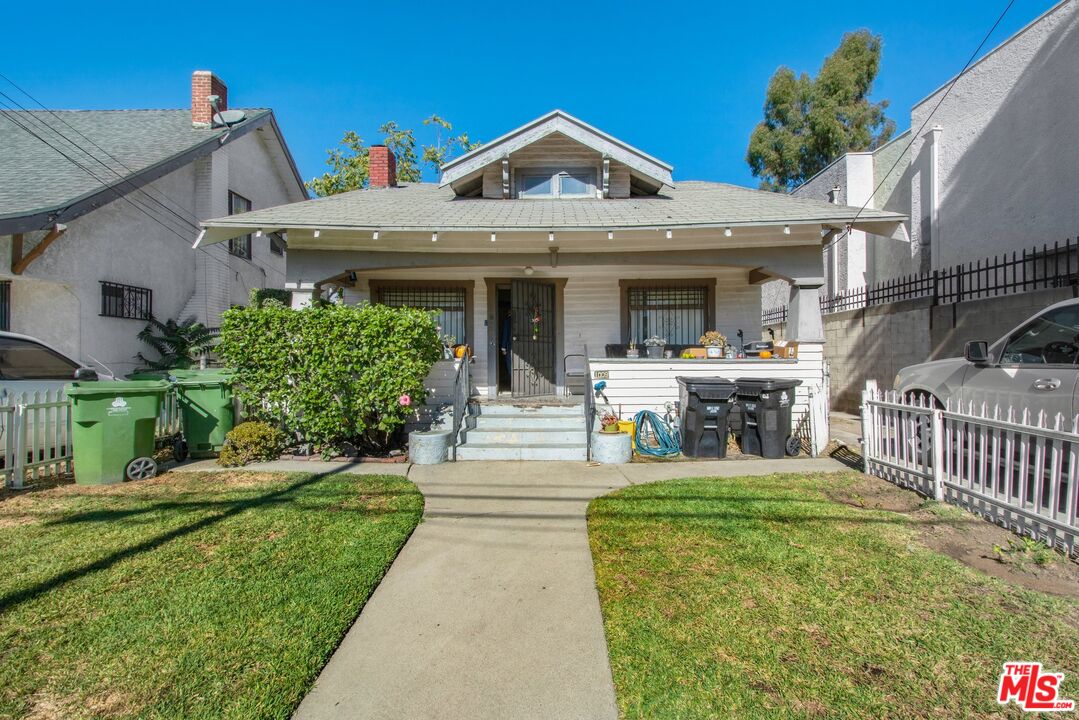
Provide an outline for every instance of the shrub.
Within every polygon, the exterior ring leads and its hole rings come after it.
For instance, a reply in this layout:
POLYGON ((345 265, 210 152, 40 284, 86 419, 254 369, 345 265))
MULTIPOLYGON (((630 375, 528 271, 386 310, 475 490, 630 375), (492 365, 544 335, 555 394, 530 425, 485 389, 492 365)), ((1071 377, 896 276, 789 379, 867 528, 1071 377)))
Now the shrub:
POLYGON ((273 288, 252 288, 250 291, 250 304, 257 307, 261 307, 267 301, 277 302, 287 306, 290 304, 291 294, 288 290, 273 288))
POLYGON ((254 462, 263 462, 277 459, 287 443, 287 436, 280 430, 267 423, 259 421, 247 421, 235 426, 226 436, 226 440, 217 460, 218 464, 227 467, 238 467, 254 462))
POLYGON ((277 303, 265 303, 258 307, 235 308, 224 313, 218 353, 236 372, 236 395, 246 404, 252 417, 276 423, 283 420, 286 430, 321 449, 325 455, 349 442, 366 451, 385 452, 413 410, 408 405, 425 399, 424 380, 442 352, 434 316, 426 311, 377 305, 320 305, 294 310, 277 303))

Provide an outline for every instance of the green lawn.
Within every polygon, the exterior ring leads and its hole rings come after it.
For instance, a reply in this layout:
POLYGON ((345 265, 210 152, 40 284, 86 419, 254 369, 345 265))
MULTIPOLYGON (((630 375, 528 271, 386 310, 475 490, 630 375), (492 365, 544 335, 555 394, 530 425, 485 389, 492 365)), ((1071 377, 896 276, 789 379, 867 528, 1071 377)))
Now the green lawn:
POLYGON ((411 482, 388 476, 274 475, 234 472, 208 475, 170 473, 154 480, 101 488, 69 486, 0 500, 0 663, 4 680, 0 693, 0 717, 69 718, 288 718, 420 519, 424 501, 411 482))
MULTIPOLYGON (((726 479, 690 479, 627 488, 591 502, 589 530, 619 706, 627 718, 928 718, 1019 717, 1015 707, 1004 709, 995 703, 996 679, 1005 660, 1039 660, 1052 670, 1066 672, 1063 696, 1079 701, 1079 604, 1007 586, 922 546, 915 521, 903 515, 830 502, 822 492, 827 486, 853 482, 853 474, 726 479)), ((969 515, 954 522, 983 522, 969 515)))

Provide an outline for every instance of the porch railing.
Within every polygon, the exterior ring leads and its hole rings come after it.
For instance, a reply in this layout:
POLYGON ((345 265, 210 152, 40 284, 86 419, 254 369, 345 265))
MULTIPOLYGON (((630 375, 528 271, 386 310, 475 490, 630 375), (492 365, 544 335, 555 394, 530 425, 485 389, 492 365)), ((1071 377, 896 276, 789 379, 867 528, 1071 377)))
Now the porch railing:
POLYGON ((595 404, 595 393, 592 378, 592 373, 590 363, 590 355, 586 345, 584 351, 585 364, 584 369, 584 401, 583 405, 585 425, 586 445, 586 457, 587 461, 591 461, 591 456, 592 434, 594 422, 595 404))
POLYGON ((468 404, 471 394, 470 368, 471 360, 466 354, 462 358, 456 369, 454 385, 453 406, 451 441, 451 458, 454 463, 457 459, 457 448, 460 443, 459 438, 461 427, 468 410, 468 404))

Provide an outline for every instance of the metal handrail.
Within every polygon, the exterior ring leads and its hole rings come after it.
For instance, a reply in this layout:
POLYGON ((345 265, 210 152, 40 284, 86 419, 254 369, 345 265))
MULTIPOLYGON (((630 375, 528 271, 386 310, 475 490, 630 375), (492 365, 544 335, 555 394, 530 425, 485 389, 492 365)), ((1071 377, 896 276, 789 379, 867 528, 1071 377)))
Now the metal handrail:
POLYGON ((457 459, 457 450, 461 425, 467 412, 468 402, 470 398, 470 367, 471 359, 466 351, 456 370, 454 387, 453 411, 451 441, 451 457, 454 463, 457 459))
POLYGON ((586 437, 586 460, 591 461, 592 432, 594 424, 595 402, 595 393, 592 382, 592 373, 590 365, 590 356, 586 345, 584 349, 585 376, 584 399, 584 413, 586 437))

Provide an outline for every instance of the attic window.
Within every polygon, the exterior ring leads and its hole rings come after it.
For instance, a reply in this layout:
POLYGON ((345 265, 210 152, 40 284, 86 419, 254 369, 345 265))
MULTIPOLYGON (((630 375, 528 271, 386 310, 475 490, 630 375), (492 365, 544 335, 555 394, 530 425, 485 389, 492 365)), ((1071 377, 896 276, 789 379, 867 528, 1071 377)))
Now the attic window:
POLYGON ((527 199, 534 198, 596 198, 596 170, 592 168, 548 169, 537 169, 529 168, 517 170, 517 193, 519 198, 527 199))

